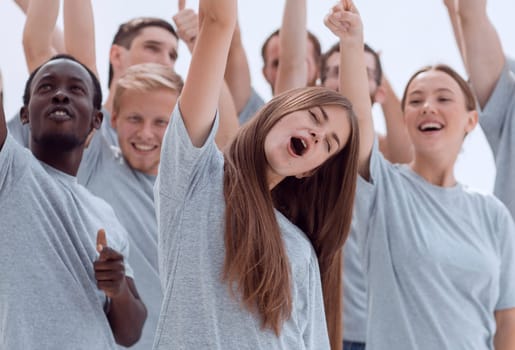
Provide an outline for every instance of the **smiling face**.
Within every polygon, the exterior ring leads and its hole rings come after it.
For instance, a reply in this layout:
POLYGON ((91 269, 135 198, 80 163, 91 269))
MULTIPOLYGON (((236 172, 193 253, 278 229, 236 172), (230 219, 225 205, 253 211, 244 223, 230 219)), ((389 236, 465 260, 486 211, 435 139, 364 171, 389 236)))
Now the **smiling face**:
POLYGON ((268 182, 273 185, 281 181, 284 177, 291 176, 303 177, 308 176, 328 159, 339 152, 345 145, 349 137, 350 131, 350 124, 346 109, 333 105, 327 105, 294 112, 288 114, 278 121, 270 130, 265 139, 264 148, 268 166, 268 182))
POLYGON ((119 110, 114 112, 112 118, 113 127, 117 130, 120 148, 125 159, 132 168, 146 174, 157 175, 158 166, 160 161, 161 145, 170 117, 178 97, 177 93, 168 89, 161 88, 146 92, 127 90, 119 97, 119 110))
POLYGON ((44 64, 35 75, 30 87, 30 99, 27 106, 22 108, 21 115, 23 123, 30 123, 32 145, 37 148, 52 148, 65 151, 83 146, 89 133, 95 128, 99 127, 101 120, 101 113, 94 108, 93 101, 94 90, 93 83, 89 74, 79 63, 66 59, 56 59, 44 64))
POLYGON ((448 74, 437 70, 429 70, 419 74, 410 82, 406 92, 404 111, 406 125, 416 153, 423 154, 430 156, 444 153, 458 155, 466 135, 473 130, 477 122, 477 113, 474 109, 467 110, 467 104, 464 92, 455 79, 448 74))

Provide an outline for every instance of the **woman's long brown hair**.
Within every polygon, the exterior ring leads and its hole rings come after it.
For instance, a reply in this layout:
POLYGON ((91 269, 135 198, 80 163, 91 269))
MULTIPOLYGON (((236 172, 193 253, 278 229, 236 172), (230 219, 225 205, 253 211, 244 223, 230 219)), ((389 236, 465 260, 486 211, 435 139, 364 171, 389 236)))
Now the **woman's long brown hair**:
POLYGON ((288 259, 273 207, 281 211, 289 220, 305 232, 316 252, 321 273, 326 319, 332 349, 342 349, 342 247, 350 228, 356 186, 359 139, 358 126, 349 101, 337 93, 324 88, 303 88, 289 91, 274 98, 246 125, 242 128, 225 153, 224 191, 226 211, 224 279, 245 307, 260 314, 263 327, 273 329, 278 336, 284 321, 290 317, 292 310, 291 279, 288 259), (264 141, 271 128, 284 116, 295 111, 328 105, 341 106, 346 112, 341 114, 348 118, 351 129, 349 138, 342 150, 319 167, 312 176, 302 179, 287 177, 270 192, 268 186, 266 173, 267 165, 264 149, 264 141))

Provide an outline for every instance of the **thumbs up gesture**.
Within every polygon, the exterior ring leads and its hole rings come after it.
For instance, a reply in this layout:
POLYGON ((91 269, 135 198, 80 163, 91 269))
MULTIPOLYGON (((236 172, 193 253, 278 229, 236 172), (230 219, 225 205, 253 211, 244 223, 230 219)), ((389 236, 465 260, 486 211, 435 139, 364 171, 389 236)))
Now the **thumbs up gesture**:
POLYGON ((105 293, 108 298, 116 298, 127 286, 126 282, 123 255, 111 248, 107 245, 106 234, 104 230, 100 229, 97 233, 97 238, 96 245, 99 256, 97 260, 93 263, 97 287, 105 293))
POLYGON ((198 36, 199 28, 199 24, 198 15, 191 9, 186 9, 186 0, 179 0, 178 5, 178 13, 172 17, 177 29, 177 33, 180 39, 184 41, 188 47, 191 53, 192 52, 196 37, 198 36))

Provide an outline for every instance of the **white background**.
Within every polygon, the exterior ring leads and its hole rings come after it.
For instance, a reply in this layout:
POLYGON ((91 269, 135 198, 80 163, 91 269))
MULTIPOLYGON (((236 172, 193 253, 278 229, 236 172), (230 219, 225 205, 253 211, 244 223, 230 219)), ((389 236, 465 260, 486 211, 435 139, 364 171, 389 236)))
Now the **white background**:
MULTIPOLYGON (((381 53, 384 69, 398 95, 402 94, 405 82, 414 71, 424 65, 440 62, 448 63, 464 75, 464 70, 455 44, 443 0, 354 0, 364 20, 366 41, 381 53)), ((24 16, 12 0, 0 0, 0 35, 2 42, 0 57, 0 65, 4 78, 4 98, 7 118, 11 118, 20 107, 24 83, 28 75, 24 60, 21 39, 24 22, 24 16)), ((177 1, 137 0, 93 0, 96 25, 97 64, 102 84, 106 88, 109 47, 118 24, 135 16, 155 16, 170 20, 177 11, 177 1)), ((247 51, 254 88, 267 100, 270 96, 270 89, 261 75, 262 61, 260 54, 261 46, 265 38, 280 25, 284 0, 239 0, 240 23, 244 45, 247 51)), ((481 131, 478 127, 468 138, 455 170, 459 181, 485 192, 491 192, 495 172, 491 153, 481 131)), ((498 31, 507 54, 515 55, 515 36, 511 35, 514 31, 513 17, 515 13, 515 1, 495 0, 488 3, 489 14, 498 31)), ((335 0, 308 0, 308 28, 319 37, 324 51, 337 41, 323 24, 323 18, 335 0)), ((185 46, 181 44, 176 68, 184 77, 190 57, 185 46)), ((379 109, 375 108, 377 130, 383 130, 382 116, 379 109)), ((187 6, 195 9, 199 2, 189 0, 187 6)))

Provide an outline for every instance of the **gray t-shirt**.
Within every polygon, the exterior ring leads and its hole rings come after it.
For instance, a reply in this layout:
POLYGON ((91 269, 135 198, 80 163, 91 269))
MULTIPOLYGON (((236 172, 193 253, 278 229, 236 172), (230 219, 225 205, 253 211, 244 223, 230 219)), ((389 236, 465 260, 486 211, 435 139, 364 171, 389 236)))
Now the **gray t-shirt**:
POLYGON ((356 226, 360 233, 358 239, 368 283, 368 319, 366 344, 367 350, 386 349, 404 350, 465 349, 492 350, 496 327, 494 315, 495 311, 515 307, 515 226, 508 211, 497 198, 472 191, 459 184, 451 188, 435 186, 429 183, 405 165, 393 165, 385 160, 378 150, 376 141, 370 161, 371 182, 359 178, 356 202, 356 226))
MULTIPOLYGON (((38 161, 29 150, 22 147, 9 134, 0 153, 0 216, 2 240, 0 247, 0 349, 18 350, 33 349, 115 349, 115 344, 109 324, 103 310, 106 295, 97 288, 94 276, 93 263, 99 255, 96 251, 96 235, 99 228, 106 229, 107 244, 127 256, 128 250, 126 231, 119 223, 110 207, 102 200, 92 195, 71 176, 38 161)), ((132 276, 132 269, 126 264, 126 275, 132 276)))
MULTIPOLYGON (((8 121, 7 126, 12 137, 22 145, 25 147, 29 147, 30 132, 30 128, 29 124, 22 124, 19 113, 17 113, 12 119, 8 121)), ((116 131, 111 127, 111 120, 110 113, 106 109, 102 108, 103 117, 103 121, 99 132, 97 131, 93 139, 97 138, 100 133, 108 140, 109 144, 117 146, 118 142, 116 131)))
POLYGON ((231 295, 228 285, 221 280, 225 253, 224 242, 224 199, 223 190, 224 158, 214 143, 217 121, 203 147, 197 148, 192 145, 179 111, 176 106, 164 140, 159 173, 155 188, 156 212, 158 220, 159 254, 159 265, 164 298, 154 349, 267 349, 330 349, 326 325, 319 270, 316 255, 309 241, 301 231, 277 211, 276 216, 281 231, 291 270, 293 311, 291 317, 284 322, 280 337, 267 329, 262 329, 260 316, 247 310, 231 295))
POLYGON ((515 183, 514 179, 515 173, 515 77, 508 64, 504 68, 494 90, 480 116, 479 121, 492 150, 494 156, 496 167, 496 175, 494 187, 494 193, 508 208, 515 219, 515 183))
POLYGON ((264 102, 262 98, 258 95, 256 91, 252 88, 251 90, 251 94, 248 101, 244 108, 239 114, 239 119, 240 125, 242 125, 252 118, 256 113, 264 104, 264 102))
POLYGON ((103 140, 98 147, 89 148, 97 158, 93 168, 87 170, 82 163, 78 181, 94 194, 103 199, 111 205, 120 221, 128 232, 131 253, 129 257, 129 262, 135 273, 135 283, 141 298, 147 309, 147 318, 145 322, 141 338, 131 349, 150 350, 152 346, 162 301, 162 293, 159 278, 157 259, 157 223, 154 206, 153 191, 155 176, 144 174, 133 169, 126 163, 118 148, 108 145, 107 141, 103 140), (85 177, 86 181, 81 176, 85 177))
POLYGON ((344 312, 343 333, 345 341, 361 342, 365 342, 366 336, 367 312, 367 287, 366 278, 362 262, 362 255, 359 249, 358 240, 359 233, 356 229, 355 219, 353 218, 350 232, 343 249, 343 272, 343 294, 344 312))

